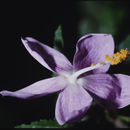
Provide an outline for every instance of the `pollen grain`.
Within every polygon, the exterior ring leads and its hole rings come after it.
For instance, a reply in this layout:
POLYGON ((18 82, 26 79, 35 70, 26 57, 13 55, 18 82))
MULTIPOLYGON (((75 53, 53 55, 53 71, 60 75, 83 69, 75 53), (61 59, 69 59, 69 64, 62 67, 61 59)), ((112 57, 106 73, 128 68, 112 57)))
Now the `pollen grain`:
POLYGON ((91 66, 94 66, 96 64, 92 63, 91 66))

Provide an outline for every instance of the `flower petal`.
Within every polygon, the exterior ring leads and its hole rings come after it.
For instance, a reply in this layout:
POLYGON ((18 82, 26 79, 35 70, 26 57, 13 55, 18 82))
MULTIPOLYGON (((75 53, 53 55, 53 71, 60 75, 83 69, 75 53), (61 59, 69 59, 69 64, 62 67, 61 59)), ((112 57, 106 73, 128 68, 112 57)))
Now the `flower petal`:
POLYGON ((108 74, 92 74, 94 75, 89 75, 84 78, 83 83, 84 88, 87 90, 97 103, 104 107, 106 107, 112 109, 122 108, 130 104, 130 76, 125 75, 121 74, 110 75, 108 74))
MULTIPOLYGON (((90 35, 86 35, 82 37, 80 37, 82 38, 78 40, 76 47, 76 52, 74 58, 74 62, 73 60, 74 67, 76 71, 83 68, 90 66, 92 63, 96 64, 102 61, 103 63, 105 60, 105 55, 108 54, 110 56, 112 56, 114 52, 114 42, 112 36, 109 34, 88 34, 90 35)), ((93 70, 92 73, 106 72, 109 69, 110 65, 108 65, 110 64, 106 65, 97 69, 93 70)))
POLYGON ((32 56, 40 63, 45 67, 50 70, 54 72, 55 72, 59 73, 64 71, 71 70, 72 68, 72 66, 68 59, 61 53, 54 49, 34 39, 30 37, 26 37, 28 38, 22 39, 22 41, 25 47, 32 56))
POLYGON ((121 93, 119 98, 117 98, 118 106, 118 108, 122 108, 128 105, 130 105, 130 76, 121 74, 115 74, 115 75, 117 78, 119 82, 121 89, 121 93))
POLYGON ((56 108, 55 115, 57 120, 60 125, 64 125, 62 124, 67 123, 73 122, 81 118, 82 118, 82 116, 86 113, 90 106, 92 102, 92 98, 91 97, 82 87, 78 86, 74 85, 76 86, 69 86, 60 93, 56 104, 56 108))
POLYGON ((29 85, 29 86, 22 89, 18 90, 14 92, 4 90, 0 92, 1 95, 6 96, 16 97, 18 98, 25 99, 36 98, 47 95, 48 94, 56 92, 63 89, 65 86, 65 84, 64 79, 59 76, 57 77, 50 78, 43 80, 42 80, 32 84, 33 85, 29 85))

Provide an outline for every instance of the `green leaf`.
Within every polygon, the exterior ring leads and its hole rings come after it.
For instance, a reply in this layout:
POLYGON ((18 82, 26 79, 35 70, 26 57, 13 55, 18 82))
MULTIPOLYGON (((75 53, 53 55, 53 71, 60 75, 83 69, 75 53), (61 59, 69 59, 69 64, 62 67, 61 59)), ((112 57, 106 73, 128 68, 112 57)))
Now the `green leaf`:
POLYGON ((57 50, 61 51, 63 49, 64 43, 62 33, 62 28, 60 24, 55 32, 54 37, 54 48, 57 50))
POLYGON ((55 119, 51 120, 43 120, 32 122, 29 124, 22 124, 15 127, 16 128, 66 128, 69 126, 67 124, 62 126, 59 125, 55 119))
POLYGON ((128 123, 130 123, 130 117, 120 115, 119 118, 124 121, 128 123))
POLYGON ((54 77, 58 76, 58 74, 54 72, 52 73, 52 77, 54 77))
MULTIPOLYGON (((54 37, 54 47, 53 48, 57 50, 62 52, 64 44, 64 42, 62 34, 62 29, 61 25, 59 25, 55 32, 54 37)), ((52 77, 55 77, 59 75, 53 72, 52 75, 52 77)))

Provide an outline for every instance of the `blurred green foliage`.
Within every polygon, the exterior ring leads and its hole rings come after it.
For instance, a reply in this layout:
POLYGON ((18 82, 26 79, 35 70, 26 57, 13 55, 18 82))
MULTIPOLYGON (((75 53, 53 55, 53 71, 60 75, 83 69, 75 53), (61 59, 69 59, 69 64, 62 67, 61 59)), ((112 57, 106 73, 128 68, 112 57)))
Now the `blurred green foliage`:
POLYGON ((16 126, 15 128, 67 128, 67 125, 60 126, 55 119, 51 120, 43 120, 32 122, 30 123, 32 124, 24 124, 16 126))
POLYGON ((118 117, 122 120, 128 123, 130 123, 130 117, 119 115, 118 117))
POLYGON ((78 29, 79 31, 79 35, 82 36, 88 33, 109 33, 113 35, 117 34, 118 28, 119 26, 122 22, 125 16, 126 11, 122 8, 115 8, 118 7, 114 5, 113 2, 108 1, 106 2, 100 1, 102 2, 89 1, 85 2, 86 1, 82 2, 79 2, 81 3, 77 5, 79 10, 79 15, 83 16, 81 17, 78 29))
POLYGON ((129 34, 124 41, 122 41, 120 45, 118 47, 119 50, 123 48, 125 49, 126 47, 129 51, 130 49, 130 34, 129 34))

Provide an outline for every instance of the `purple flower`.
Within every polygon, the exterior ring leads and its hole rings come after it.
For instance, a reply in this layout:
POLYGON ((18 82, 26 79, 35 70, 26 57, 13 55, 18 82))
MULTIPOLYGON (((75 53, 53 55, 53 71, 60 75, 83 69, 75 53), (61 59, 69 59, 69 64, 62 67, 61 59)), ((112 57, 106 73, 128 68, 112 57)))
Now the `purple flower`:
POLYGON ((4 90, 0 92, 4 96, 11 96, 24 99, 41 97, 54 92, 60 91, 57 101, 56 106, 55 115, 58 122, 61 125, 75 121, 82 118, 85 113, 87 112, 90 107, 93 100, 100 105, 107 108, 113 109, 117 109, 122 108, 130 104, 130 76, 125 75, 121 74, 106 74, 111 64, 110 59, 109 61, 108 55, 113 57, 114 51, 114 42, 112 36, 109 34, 90 34, 84 36, 78 40, 76 47, 76 52, 73 61, 73 66, 69 61, 63 54, 32 38, 28 37, 22 40, 25 47, 32 56, 40 63, 45 67, 53 72, 56 72, 59 76, 46 79, 37 82, 31 85, 19 90, 12 92, 4 90), (107 55, 107 61, 105 56, 107 55))

